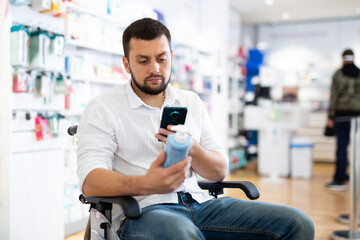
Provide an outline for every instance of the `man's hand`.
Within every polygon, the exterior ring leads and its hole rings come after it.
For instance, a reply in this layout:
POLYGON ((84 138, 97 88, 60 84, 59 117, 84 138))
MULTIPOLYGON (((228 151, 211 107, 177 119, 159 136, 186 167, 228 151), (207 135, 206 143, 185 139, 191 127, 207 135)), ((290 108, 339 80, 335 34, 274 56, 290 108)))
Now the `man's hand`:
POLYGON ((334 127, 334 120, 330 119, 328 119, 327 124, 327 126, 331 128, 334 127))
POLYGON ((155 134, 156 139, 157 138, 165 144, 166 144, 168 134, 169 136, 169 134, 173 134, 176 132, 169 129, 174 125, 168 125, 167 128, 168 129, 160 128, 158 133, 155 134))
MULTIPOLYGON (((228 173, 228 168, 226 160, 222 154, 216 151, 206 149, 197 142, 197 141, 192 138, 191 145, 189 151, 189 155, 192 159, 191 164, 192 169, 198 174, 204 178, 215 181, 221 181, 225 178, 228 173)), ((166 129, 160 128, 158 133, 155 134, 155 137, 162 141, 162 142, 166 144, 167 136, 175 131, 170 131, 170 124, 166 129)), ((192 134, 188 133, 189 137, 192 134)))
MULTIPOLYGON (((162 141, 165 145, 166 143, 168 134, 172 134, 176 132, 170 130, 171 126, 173 126, 174 125, 170 125, 166 128, 169 128, 167 129, 160 128, 158 133, 155 134, 155 137, 162 141)), ((193 137, 191 140, 191 145, 189 151, 189 156, 192 156, 196 150, 196 149, 200 147, 200 145, 193 137)), ((191 137, 191 133, 188 132, 187 134, 191 137)))
POLYGON ((189 170, 191 163, 191 157, 187 157, 187 158, 167 168, 165 168, 162 166, 165 160, 165 153, 163 150, 158 157, 151 165, 149 169, 145 175, 144 175, 142 180, 145 191, 143 195, 152 194, 158 194, 167 193, 171 192, 175 190, 185 181, 186 175, 189 170))
MULTIPOLYGON (((155 137, 162 141, 165 145, 166 144, 167 138, 168 135, 171 134, 175 134, 176 132, 171 130, 171 127, 175 125, 168 125, 167 128, 168 129, 160 128, 158 133, 155 134, 155 137)), ((191 147, 190 148, 194 145, 193 144, 194 139, 192 139, 191 147)), ((187 132, 187 133, 191 138, 191 133, 187 132)))

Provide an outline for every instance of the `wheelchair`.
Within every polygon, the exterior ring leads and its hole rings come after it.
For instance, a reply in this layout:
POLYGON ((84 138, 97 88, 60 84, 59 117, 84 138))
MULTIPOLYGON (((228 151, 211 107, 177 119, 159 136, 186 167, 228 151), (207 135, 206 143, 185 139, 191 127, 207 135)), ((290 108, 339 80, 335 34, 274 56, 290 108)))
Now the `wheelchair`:
MULTIPOLYGON (((89 208, 90 215, 88 223, 85 231, 84 240, 98 240, 102 239, 111 240, 119 240, 118 236, 113 228, 111 223, 112 219, 112 214, 113 204, 119 204, 126 218, 131 219, 138 219, 141 215, 141 210, 137 201, 133 197, 129 196, 103 197, 88 197, 82 194, 81 194, 78 199, 84 204, 90 204, 90 210, 89 208)), ((223 188, 234 188, 241 189, 249 199, 254 200, 259 198, 260 194, 256 186, 252 183, 248 181, 225 181, 221 182, 207 181, 199 181, 198 183, 201 188, 208 191, 210 195, 214 196, 216 198, 223 193, 223 188)), ((73 137, 76 134, 78 125, 75 125, 68 128, 68 134, 73 137)))

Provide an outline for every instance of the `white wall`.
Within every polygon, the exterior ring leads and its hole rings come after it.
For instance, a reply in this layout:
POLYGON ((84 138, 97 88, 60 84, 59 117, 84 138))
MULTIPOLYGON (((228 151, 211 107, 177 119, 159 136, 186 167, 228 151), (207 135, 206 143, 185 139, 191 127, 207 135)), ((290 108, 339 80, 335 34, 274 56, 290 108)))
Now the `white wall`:
POLYGON ((10 165, 11 161, 10 156, 10 145, 9 141, 10 137, 11 107, 11 100, 12 102, 11 93, 12 81, 11 77, 10 54, 10 15, 4 21, 0 12, 0 51, 1 55, 0 60, 0 94, 1 98, 0 105, 0 239, 10 239, 10 188, 10 165))
POLYGON ((280 25, 260 25, 257 30, 257 44, 261 43, 265 43, 268 47, 265 55, 267 64, 277 68, 301 72, 309 70, 310 65, 319 72, 322 81, 329 83, 333 73, 341 64, 341 54, 344 49, 349 47, 354 50, 356 57, 356 63, 360 65, 360 19, 345 20, 297 23, 292 23, 280 25))

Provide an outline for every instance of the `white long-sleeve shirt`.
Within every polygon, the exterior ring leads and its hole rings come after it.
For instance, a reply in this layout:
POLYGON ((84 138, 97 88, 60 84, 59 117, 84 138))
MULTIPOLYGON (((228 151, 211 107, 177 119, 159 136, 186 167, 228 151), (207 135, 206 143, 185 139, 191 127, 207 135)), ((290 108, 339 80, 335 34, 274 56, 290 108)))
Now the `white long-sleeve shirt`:
MULTIPOLYGON (((88 103, 81 117, 77 132, 78 140, 78 168, 79 186, 81 190, 88 173, 97 168, 103 168, 116 171, 124 175, 133 176, 145 175, 152 162, 159 156, 160 150, 164 150, 164 144, 154 137, 159 128, 163 108, 167 106, 187 107, 188 111, 185 124, 193 139, 207 149, 220 152, 228 159, 227 155, 217 137, 202 100, 193 92, 174 88, 169 85, 166 90, 165 100, 162 108, 152 107, 144 103, 133 90, 129 81, 125 84, 119 86, 96 97, 88 103)), ((185 181, 176 191, 165 194, 157 194, 135 197, 139 203, 140 207, 161 203, 178 203, 177 191, 189 192, 195 200, 201 203, 212 198, 198 186, 196 173, 191 168, 185 181)), ((120 208, 114 208, 113 217, 121 216, 120 208)))

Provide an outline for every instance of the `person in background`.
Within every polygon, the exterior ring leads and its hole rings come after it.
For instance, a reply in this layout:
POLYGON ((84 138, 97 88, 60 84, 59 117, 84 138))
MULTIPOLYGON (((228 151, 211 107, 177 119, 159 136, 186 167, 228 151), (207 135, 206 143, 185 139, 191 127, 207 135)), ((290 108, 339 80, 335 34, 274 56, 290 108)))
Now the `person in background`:
POLYGON ((304 239, 309 240, 314 239, 314 225, 310 218, 302 212, 294 208, 269 203, 248 201, 226 197, 215 199, 199 188, 197 181, 197 174, 212 181, 222 181, 228 173, 228 157, 216 135, 203 102, 194 92, 174 88, 169 84, 173 57, 170 32, 161 22, 151 19, 145 18, 134 22, 125 29, 123 36, 124 57, 123 62, 125 69, 131 76, 130 81, 98 96, 89 102, 81 117, 78 129, 78 172, 80 189, 86 196, 134 196, 142 209, 142 216, 137 220, 125 219, 119 208, 115 210, 113 224, 121 239, 152 239, 156 240, 197 239, 304 239), (165 158, 164 147, 166 136, 172 132, 167 129, 159 129, 161 112, 165 106, 179 106, 189 108, 185 124, 192 138, 192 144, 187 158, 167 168, 162 167, 165 158))
POLYGON ((336 71, 333 76, 332 81, 330 101, 328 113, 328 127, 334 127, 336 138, 336 167, 332 182, 326 184, 325 187, 332 190, 346 190, 347 186, 346 181, 348 177, 347 172, 348 158, 347 149, 350 139, 350 116, 360 116, 360 71, 354 63, 354 52, 350 49, 346 49, 342 55, 343 67, 336 71))

